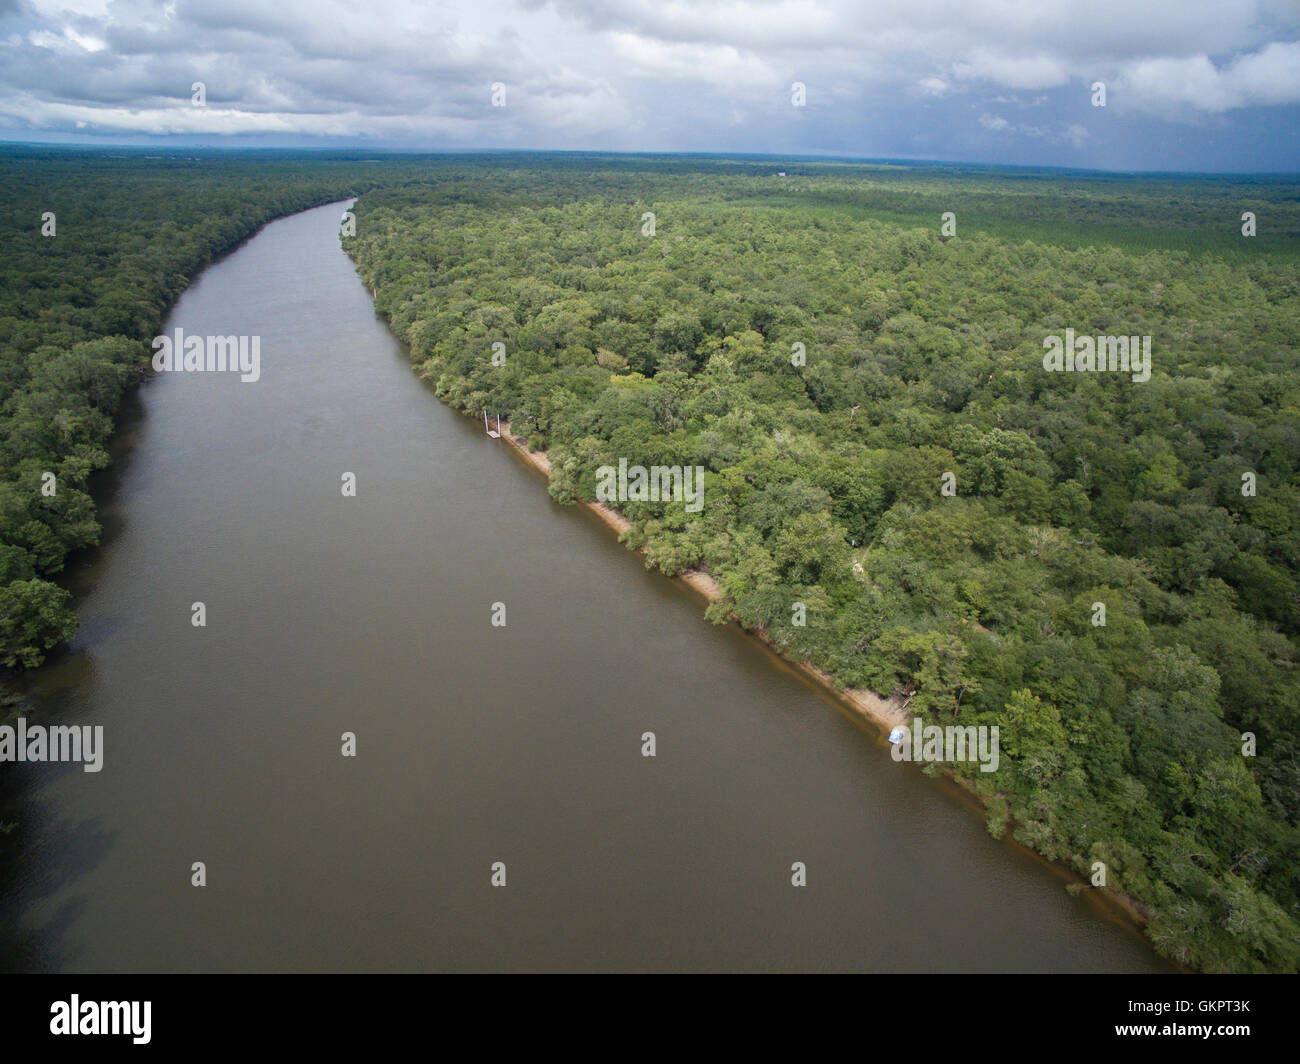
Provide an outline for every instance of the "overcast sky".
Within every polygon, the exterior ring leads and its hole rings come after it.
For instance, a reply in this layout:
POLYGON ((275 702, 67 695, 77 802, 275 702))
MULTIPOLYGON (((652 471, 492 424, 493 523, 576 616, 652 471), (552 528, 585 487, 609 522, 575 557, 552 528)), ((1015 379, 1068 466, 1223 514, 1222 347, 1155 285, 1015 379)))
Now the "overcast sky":
POLYGON ((1125 169, 1300 171, 1300 2, 1296 0, 620 0, 172 0, 0 0, 0 138, 10 140, 336 147, 358 145, 426 150, 515 148, 823 154, 1125 169), (1093 106, 1093 83, 1105 82, 1106 107, 1093 106), (196 80, 206 87, 206 105, 191 102, 196 80), (493 83, 503 84, 505 106, 493 106, 493 83), (805 107, 792 103, 796 81, 805 86, 805 107))

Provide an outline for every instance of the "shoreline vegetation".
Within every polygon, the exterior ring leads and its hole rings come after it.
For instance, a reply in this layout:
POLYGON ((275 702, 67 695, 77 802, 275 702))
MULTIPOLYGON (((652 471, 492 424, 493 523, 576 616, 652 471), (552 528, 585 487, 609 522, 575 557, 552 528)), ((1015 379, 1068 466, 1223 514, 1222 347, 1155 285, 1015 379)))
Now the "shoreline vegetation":
MULTIPOLYGON (((807 661, 797 661, 786 656, 761 630, 744 628, 747 633, 760 639, 785 662, 854 710, 860 718, 875 725, 887 736, 894 727, 908 725, 909 717, 898 699, 884 697, 866 688, 846 688, 838 686, 830 674, 807 661)), ((514 435, 509 422, 502 421, 502 439, 531 466, 549 480, 550 464, 548 453, 542 451, 529 451, 526 438, 514 435)), ((671 578, 681 581, 710 602, 723 601, 723 591, 712 575, 702 569, 688 569, 671 578)), ((619 511, 607 504, 581 498, 578 503, 616 532, 620 542, 625 542, 625 534, 633 528, 633 523, 619 511)), ((643 556, 647 553, 643 547, 637 550, 643 556)))
POLYGON ((435 188, 372 191, 356 204, 357 232, 342 241, 384 317, 440 400, 476 419, 485 408, 525 440, 557 503, 584 503, 650 566, 704 594, 706 619, 757 632, 804 677, 878 729, 905 706, 928 724, 1000 728, 1001 762, 991 773, 960 759, 922 771, 950 775, 985 804, 987 829, 1073 871, 1142 920, 1156 952, 1186 967, 1219 973, 1300 970, 1300 554, 1297 257, 1300 223, 1293 185, 1029 176, 786 167, 787 176, 676 160, 594 168, 537 162, 446 175, 435 188), (1045 337, 1152 337, 1150 375, 1048 372, 1045 337), (702 508, 631 495, 611 514, 602 470, 704 470, 702 508), (1277 228, 1270 254, 1241 239, 1224 255, 1223 218, 1257 195, 1277 228), (1096 233, 1146 225, 1142 243, 1078 240, 1084 218, 1096 233), (1043 207, 1032 234, 1000 224, 1030 201, 1043 207), (940 210, 960 218, 956 235, 940 233, 940 210))
POLYGON ((381 173, 358 152, 123 149, 101 150, 29 145, 0 146, 0 181, 7 191, 0 221, 0 448, 0 681, 8 683, 24 669, 39 667, 48 651, 72 638, 79 626, 70 593, 58 580, 72 554, 99 543, 100 529, 88 484, 91 475, 111 463, 107 446, 115 431, 123 395, 150 372, 151 342, 191 280, 278 218, 353 198, 384 183, 427 179, 429 162, 400 157, 386 159, 381 173))
POLYGON ((202 153, 148 157, 139 152, 93 153, 54 148, 6 147, 0 151, 0 181, 9 192, 0 219, 5 254, 0 259, 0 579, 0 671, 39 667, 49 649, 69 641, 79 627, 70 592, 57 581, 71 554, 98 544, 101 531, 88 485, 91 474, 110 465, 109 447, 123 395, 149 372, 151 341, 192 278, 279 217, 344 199, 373 182, 350 163, 314 163, 291 157, 263 161, 244 156, 220 161, 202 153))
MULTIPOLYGON (((358 196, 357 231, 343 242, 386 321, 444 404, 469 413, 487 406, 529 423, 528 444, 547 454, 549 493, 563 504, 594 498, 590 471, 624 454, 711 470, 707 518, 695 527, 635 502, 629 516, 596 513, 667 576, 683 575, 719 624, 723 605, 784 660, 812 658, 850 689, 913 690, 922 717, 1001 725, 1024 741, 1004 748, 999 778, 956 780, 987 806, 989 831, 1078 874, 1099 860, 1109 872, 1107 895, 1136 897, 1158 953, 1206 972, 1300 970, 1300 496, 1297 279, 1300 223, 1293 178, 1212 181, 900 167, 895 172, 807 161, 773 185, 771 161, 534 154, 376 160, 340 153, 0 151, 0 175, 12 193, 0 214, 7 250, 0 272, 0 670, 34 667, 77 626, 59 579, 67 557, 100 538, 87 478, 106 464, 120 397, 148 370, 148 341, 194 276, 276 217, 358 196), (1066 329, 1154 336, 1152 378, 1140 385, 1041 370, 1043 336, 1066 329), (1245 206, 1270 221, 1257 243, 1222 230, 1245 206), (820 623, 793 629, 782 615, 798 595, 820 623), (961 237, 937 237, 938 211, 959 216, 961 237), (943 471, 954 471, 962 491, 936 506, 943 471), (488 360, 493 340, 510 352, 503 369, 488 360), (57 500, 39 491, 51 471, 60 485, 57 500), (33 221, 53 209, 58 238, 33 221)), ((845 703, 842 685, 799 672, 877 727, 880 706, 845 703)))
MULTIPOLYGON (((781 665, 793 671, 825 698, 842 710, 847 710, 854 720, 873 729, 877 735, 887 738, 894 727, 909 725, 909 717, 898 698, 886 698, 866 688, 844 688, 827 672, 810 662, 793 659, 762 630, 745 627, 733 612, 732 617, 746 635, 757 639, 781 665)), ((1064 875, 1078 890, 1095 890, 1092 899, 1107 917, 1140 933, 1149 923, 1150 915, 1137 899, 1109 890, 1092 888, 1080 874, 1063 859, 1051 860, 1005 834, 999 841, 1012 846, 1044 866, 1064 875)), ((550 461, 547 452, 529 449, 526 438, 513 434, 509 421, 501 423, 501 438, 526 465, 549 481, 550 461)), ((616 533, 619 543, 625 543, 626 534, 634 524, 615 508, 596 500, 579 499, 578 503, 616 533)), ((669 578, 683 583, 708 602, 722 601, 723 590, 708 572, 692 568, 669 578)), ((987 816, 989 799, 968 786, 961 777, 940 766, 936 775, 957 788, 972 811, 987 816)), ((472 421, 476 421, 470 411, 456 411, 472 421)), ((645 548, 637 548, 637 554, 646 556, 645 548)))

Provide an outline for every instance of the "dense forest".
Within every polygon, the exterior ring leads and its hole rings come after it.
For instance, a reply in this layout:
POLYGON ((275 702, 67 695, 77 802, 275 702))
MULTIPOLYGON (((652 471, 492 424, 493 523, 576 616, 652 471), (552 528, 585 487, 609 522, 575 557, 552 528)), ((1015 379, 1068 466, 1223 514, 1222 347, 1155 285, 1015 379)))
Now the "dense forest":
POLYGON ((958 764, 955 771, 986 801, 988 826, 1088 875, 1102 862, 1108 888, 1137 902, 1157 950, 1195 968, 1223 971, 1293 971, 1300 967, 1300 675, 1300 189, 1289 183, 791 163, 784 169, 737 160, 566 160, 447 163, 435 183, 376 189, 359 202, 357 236, 343 241, 420 371, 458 409, 499 411, 531 446, 549 452, 551 496, 562 502, 596 498, 597 469, 626 462, 706 469, 706 504, 698 514, 672 503, 624 502, 629 544, 665 573, 707 570, 725 592, 707 615, 763 632, 791 658, 824 668, 841 684, 909 698, 909 712, 935 722, 998 725, 1004 754, 995 774, 958 764), (1047 372, 1043 339, 1066 331, 1151 338, 1151 379, 1115 372, 1047 372), (1258 236, 1243 235, 1243 213, 1255 215, 1258 236))
POLYGON ((69 596, 57 581, 70 553, 99 539, 89 479, 103 465, 121 396, 142 375, 165 311, 201 268, 275 216, 359 193, 356 235, 343 241, 417 367, 448 403, 473 414, 489 408, 551 459, 550 494, 562 503, 595 498, 598 468, 627 462, 706 469, 704 509, 625 501, 629 544, 665 573, 707 570, 724 592, 707 616, 739 622, 849 686, 909 699, 909 716, 1001 728, 1001 768, 953 767, 986 804, 989 826, 1084 874, 1104 863, 1108 889, 1135 899, 1157 950, 1192 967, 1229 972, 1300 969, 1300 327, 1300 187, 1280 181, 829 163, 732 158, 583 156, 365 157, 358 154, 89 152, 17 148, 1 151, 0 374, 0 666, 34 667, 77 627, 69 596), (1151 375, 1046 371, 1043 339, 1065 333, 1151 337, 1151 375), (1242 235, 1244 212, 1257 219, 1257 236, 1242 235))
MULTIPOLYGON (((100 531, 86 479, 109 461, 107 446, 123 391, 149 368, 150 343, 171 304, 202 267, 276 217, 371 187, 376 166, 352 157, 317 158, 307 153, 97 152, 13 147, 0 152, 0 180, 7 190, 0 211, 0 574, 0 665, 32 667, 77 629, 68 593, 54 581, 71 551, 97 543, 100 531)), ((387 177, 418 172, 413 163, 386 166, 387 177)))

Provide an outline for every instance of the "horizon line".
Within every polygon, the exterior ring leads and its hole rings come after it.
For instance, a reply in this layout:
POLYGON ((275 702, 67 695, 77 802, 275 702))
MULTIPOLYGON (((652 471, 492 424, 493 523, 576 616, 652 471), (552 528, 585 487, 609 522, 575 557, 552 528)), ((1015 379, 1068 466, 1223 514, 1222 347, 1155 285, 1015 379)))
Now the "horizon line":
POLYGON ((535 148, 489 147, 426 149, 393 146, 375 147, 334 145, 302 145, 164 144, 134 141, 115 143, 99 141, 30 141, 13 139, 0 135, 0 149, 25 148, 77 151, 107 151, 129 149, 136 151, 237 153, 241 152, 347 154, 363 153, 394 156, 545 155, 603 156, 632 158, 690 157, 703 159, 778 160, 813 163, 841 162, 862 165, 886 164, 902 167, 960 167, 1030 171, 1048 171, 1115 176, 1160 176, 1238 178, 1259 177, 1300 179, 1300 171, 1110 169, 1034 163, 999 163, 968 160, 894 156, 845 155, 830 153, 779 153, 750 151, 659 150, 655 151, 585 148, 535 148))

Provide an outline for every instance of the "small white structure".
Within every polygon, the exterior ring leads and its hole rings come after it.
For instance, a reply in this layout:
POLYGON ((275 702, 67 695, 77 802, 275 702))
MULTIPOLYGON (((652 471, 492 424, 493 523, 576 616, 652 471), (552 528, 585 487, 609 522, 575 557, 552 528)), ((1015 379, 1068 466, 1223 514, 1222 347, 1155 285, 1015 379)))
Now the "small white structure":
POLYGON ((495 439, 499 439, 501 434, 500 432, 501 426, 500 417, 498 413, 497 418, 497 430, 493 431, 489 426, 488 417, 485 409, 483 413, 486 433, 489 437, 495 439))

